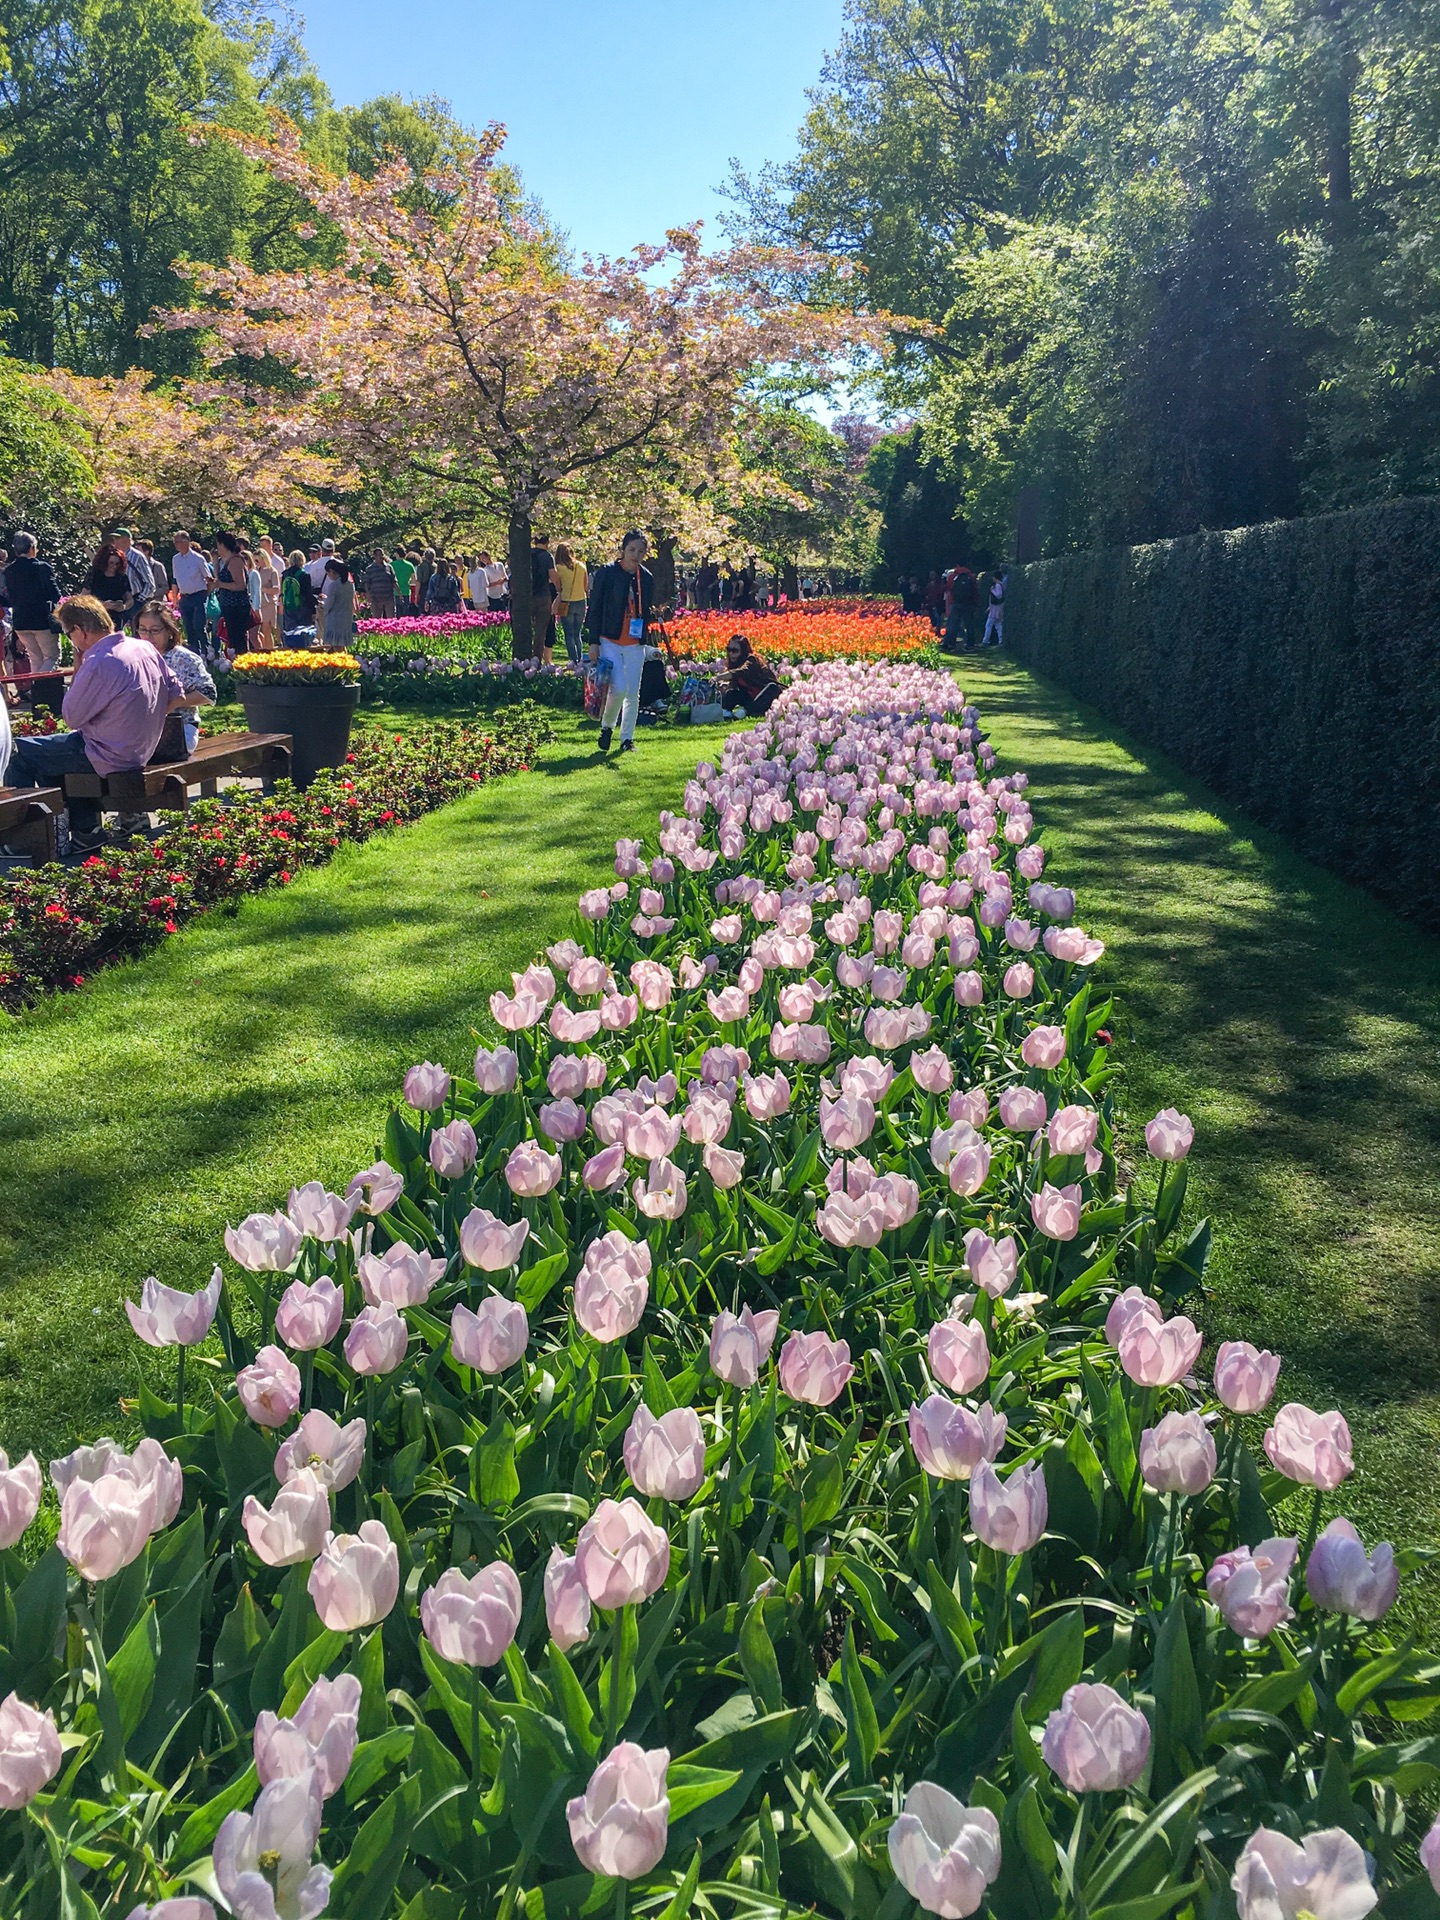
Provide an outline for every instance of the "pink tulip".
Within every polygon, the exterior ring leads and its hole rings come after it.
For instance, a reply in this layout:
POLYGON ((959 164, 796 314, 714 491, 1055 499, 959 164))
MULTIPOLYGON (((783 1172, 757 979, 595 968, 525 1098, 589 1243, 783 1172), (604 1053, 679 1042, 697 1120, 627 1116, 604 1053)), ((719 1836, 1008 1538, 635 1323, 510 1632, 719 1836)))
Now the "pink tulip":
POLYGON ((497 1025, 509 1032, 525 1031, 537 1025, 544 1015, 547 1001, 531 991, 519 990, 512 996, 499 991, 492 992, 489 997, 490 1011, 497 1025))
POLYGON ((460 1302, 454 1306, 451 1322, 451 1351, 457 1362, 486 1375, 494 1375, 505 1371, 523 1356, 529 1341, 528 1318, 523 1305, 492 1292, 482 1301, 478 1310, 472 1311, 460 1302))
POLYGON ((660 1105, 653 1105, 638 1113, 626 1115, 623 1122, 623 1135, 626 1152, 639 1159, 654 1160, 667 1158, 675 1151, 681 1135, 682 1123, 680 1117, 670 1115, 660 1105))
POLYGON ((1264 1409, 1274 1394, 1281 1363, 1279 1356, 1256 1348, 1248 1342, 1222 1342, 1216 1353, 1214 1379, 1217 1396, 1230 1411, 1242 1414, 1252 1414, 1264 1409))
POLYGON ((583 1264, 574 1284, 574 1314, 582 1330, 598 1341, 607 1344, 628 1335, 639 1324, 647 1302, 651 1257, 647 1243, 633 1240, 616 1228, 587 1247, 583 1264))
POLYGON ((1026 1066, 1043 1070, 1053 1070, 1061 1064, 1066 1054, 1066 1036, 1063 1026, 1043 1025, 1031 1030, 1022 1043, 1021 1054, 1026 1066))
POLYGON ((1135 1285, 1124 1290, 1112 1303, 1104 1324, 1105 1337, 1110 1345, 1118 1350, 1120 1342, 1133 1321, 1137 1319, 1147 1319, 1158 1325, 1163 1324, 1164 1315, 1160 1304, 1135 1285))
POLYGON ((717 1144, 725 1139, 733 1123, 733 1111, 730 1103, 713 1090, 693 1081, 689 1090, 689 1100, 682 1122, 685 1135, 693 1144, 717 1144))
POLYGON ((820 1099, 820 1128, 825 1144, 834 1151, 847 1152, 868 1140, 875 1129, 876 1112, 873 1103, 864 1096, 843 1094, 838 1100, 820 1099))
POLYGON ((908 1419, 910 1439, 919 1465, 932 1477, 948 1480, 968 1480, 981 1463, 995 1460, 1004 1445, 1008 1422, 986 1402, 976 1413, 938 1393, 932 1393, 921 1403, 911 1406, 908 1419))
POLYGON ((998 1102, 1001 1124, 1009 1130, 1028 1134, 1045 1127, 1047 1119, 1047 1102, 1044 1094, 1038 1090, 1023 1086, 1011 1086, 1000 1093, 998 1102))
POLYGON ((912 1055, 910 1069, 915 1082, 923 1091, 937 1095, 947 1090, 953 1082, 954 1070, 948 1057, 939 1046, 933 1046, 926 1051, 912 1055))
POLYGON ((1058 1155, 1085 1155, 1092 1149, 1098 1129, 1099 1115, 1094 1109, 1077 1105, 1069 1105, 1061 1107, 1051 1118, 1048 1127, 1048 1138, 1051 1151, 1058 1155))
POLYGON ((770 1309, 754 1314, 746 1305, 737 1316, 722 1310, 713 1323, 709 1349, 710 1367, 726 1383, 739 1388, 749 1388, 755 1385, 773 1346, 778 1327, 779 1313, 770 1309))
POLYGON ((638 1210, 649 1219, 675 1220, 684 1214, 688 1203, 687 1182, 681 1169, 668 1158, 651 1159, 645 1174, 632 1182, 632 1195, 638 1210))
POLYGON ((1217 1458, 1214 1440, 1199 1414, 1192 1412, 1170 1412, 1154 1428, 1146 1428, 1140 1435, 1139 1462, 1142 1478, 1155 1492, 1193 1495, 1203 1491, 1215 1477, 1217 1458))
POLYGON ((670 1803, 665 1790, 669 1753, 664 1747, 646 1751, 633 1743, 620 1741, 594 1771, 584 1794, 568 1801, 565 1813, 577 1858, 589 1872, 629 1882, 645 1877, 659 1864, 667 1846, 670 1803))
POLYGON ((258 1425, 273 1429, 285 1425, 298 1409, 301 1395, 301 1379, 298 1369, 281 1348, 272 1344, 260 1348, 251 1364, 240 1370, 236 1377, 237 1393, 248 1417, 258 1425))
POLYGON ((963 1121, 978 1132, 987 1124, 989 1117, 989 1100, 982 1089, 953 1092, 947 1104, 947 1117, 952 1126, 963 1121))
POLYGON ((743 1152, 730 1150, 708 1142, 703 1148, 702 1157, 703 1166, 717 1188, 723 1190, 732 1189, 740 1184, 744 1176, 745 1160, 743 1152))
POLYGON ((979 1287, 993 1298, 1001 1298, 1014 1283, 1018 1274, 1020 1251, 1014 1237, 1008 1235, 993 1241, 982 1229, 972 1228, 965 1234, 964 1245, 966 1266, 972 1278, 979 1287))
POLYGON ((600 1030, 603 1023, 601 1011, 592 1009, 577 1013, 563 1003, 557 1003, 550 1013, 549 1028, 554 1037, 567 1045, 589 1043, 600 1030))
POLYGON ((268 1510, 252 1494, 245 1498, 241 1520, 251 1547, 264 1564, 271 1567, 286 1566, 312 1560, 322 1551, 330 1528, 330 1493, 315 1471, 302 1467, 284 1482, 268 1510))
POLYGON ((999 1822, 987 1806, 967 1807, 942 1787, 921 1779, 908 1788, 902 1812, 890 1827, 886 1846, 898 1883, 929 1913, 955 1917, 975 1914, 984 1899, 986 1889, 1000 1874, 1002 1849, 999 1822))
POLYGON ((642 1005, 649 1011, 659 1011, 669 1004, 674 992, 674 977, 669 968, 654 960, 642 959, 631 964, 629 975, 642 1005))
POLYGON ((948 1318, 933 1325, 928 1336, 927 1349, 931 1372, 954 1394, 967 1395, 976 1391, 988 1377, 991 1359, 984 1327, 977 1321, 948 1318))
POLYGON ((88 1581, 107 1580, 141 1555, 155 1527, 155 1489, 126 1476, 106 1474, 94 1480, 77 1480, 63 1490, 57 1545, 65 1559, 88 1581))
POLYGON ((587 1056, 569 1054, 556 1056, 551 1062, 546 1075, 547 1087, 553 1098, 575 1101, 583 1095, 588 1086, 587 1056))
MULTIPOLYGON (((955 974, 953 984, 953 994, 958 1005, 971 1008, 980 1006, 984 1000, 984 980, 978 972, 963 971, 955 974)), ((1011 973, 1019 973, 1021 968, 1011 968, 1011 973)))
POLYGON ((1318 1414, 1298 1403, 1288 1403, 1281 1408, 1263 1439, 1264 1450, 1274 1468, 1291 1480, 1325 1491, 1334 1491, 1353 1471, 1352 1443, 1347 1423, 1338 1411, 1318 1414))
POLYGON ((1429 1876, 1433 1890, 1440 1894, 1440 1816, 1436 1817, 1419 1848, 1418 1853, 1420 1862, 1429 1876))
POLYGON ((816 1227, 821 1236, 834 1245, 844 1248, 877 1246, 886 1230, 886 1209, 882 1202, 872 1201, 868 1189, 859 1201, 844 1191, 833 1191, 816 1213, 816 1227))
POLYGON ((1299 1549, 1295 1538, 1270 1538, 1252 1549, 1242 1546, 1219 1557, 1206 1574, 1206 1590, 1233 1631, 1244 1638, 1261 1640, 1294 1617, 1288 1601, 1289 1579, 1299 1549))
POLYGON ((433 1131, 428 1145, 428 1157, 433 1168, 441 1178, 459 1179, 475 1165, 478 1145, 474 1130, 465 1119, 457 1119, 433 1131))
POLYGON ((650 1521, 638 1501, 629 1497, 623 1500, 603 1499, 579 1533, 575 1556, 578 1575, 593 1605, 607 1611, 645 1600, 662 1587, 669 1571, 670 1545, 666 1531, 650 1521))
POLYGON ((1043 940, 1046 951, 1057 961, 1074 964, 1091 965, 1103 955, 1105 947, 1103 942, 1088 937, 1081 928, 1052 926, 1046 930, 1043 940))
POLYGON ((488 1272, 503 1272, 516 1265, 529 1233, 529 1224, 524 1218, 509 1226, 484 1208, 472 1208, 461 1223, 459 1237, 461 1253, 467 1265, 488 1272))
POLYGON ((835 962, 835 977, 839 986, 849 991, 858 992, 867 988, 873 976, 875 965, 874 956, 869 954, 857 955, 842 952, 835 962))
POLYGON ((473 1077, 480 1091, 492 1097, 514 1091, 518 1077, 518 1056, 509 1046, 501 1045, 492 1050, 481 1048, 475 1053, 473 1077))
POLYGON ((399 1565, 397 1548, 380 1521, 365 1520, 355 1535, 330 1534, 308 1577, 307 1587, 323 1626, 332 1631, 351 1632, 370 1626, 389 1615, 399 1593, 399 1565))
POLYGON ((877 1105, 888 1092, 896 1077, 894 1066, 872 1055, 852 1058, 843 1064, 838 1074, 842 1094, 855 1098, 866 1098, 877 1105))
POLYGON ((443 1108, 451 1089, 451 1076, 443 1067, 431 1062, 425 1062, 409 1068, 404 1077, 403 1089, 405 1101, 412 1109, 422 1112, 434 1112, 443 1108))
POLYGON ((198 1344, 207 1337, 217 1309, 222 1281, 221 1268, 216 1264, 209 1284, 197 1293, 186 1293, 163 1286, 152 1276, 142 1283, 141 1302, 138 1308, 127 1299, 125 1305, 132 1328, 139 1338, 151 1347, 160 1348, 173 1345, 188 1346, 198 1344))
POLYGON ((313 1470, 330 1492, 338 1491, 353 1483, 365 1456, 366 1422, 358 1417, 341 1427, 322 1409, 313 1409, 304 1416, 296 1430, 278 1449, 274 1465, 276 1479, 282 1484, 304 1467, 313 1470))
POLYGON ((747 1019, 750 1012, 750 995, 737 986, 730 985, 723 988, 719 993, 707 992, 706 999, 710 1013, 717 1022, 723 1024, 747 1019))
POLYGON ((345 1200, 358 1202, 358 1210, 372 1216, 378 1216, 388 1211, 404 1192, 404 1177, 383 1160, 379 1160, 353 1177, 346 1190, 345 1200))
POLYGON ((567 984, 571 991, 582 997, 597 996, 613 989, 614 981, 609 966, 600 958, 587 955, 576 960, 568 970, 567 984))
POLYGON ((289 1217, 302 1235, 328 1244, 345 1239, 359 1199, 344 1199, 327 1191, 320 1181, 312 1181, 290 1192, 288 1204, 289 1217))
POLYGON ((1027 998, 1034 990, 1034 970, 1027 962, 1016 962, 1008 968, 1002 979, 1002 988, 1006 995, 1015 999, 1027 998))
POLYGON ((891 968, 878 964, 873 971, 870 984, 873 998, 881 1004, 895 1004, 903 998, 908 984, 908 974, 904 968, 891 968))
POLYGON ((1050 1712, 1040 1742, 1042 1756, 1051 1770, 1072 1793, 1120 1791, 1136 1783, 1144 1772, 1150 1754, 1151 1728, 1143 1713, 1130 1706, 1108 1685, 1080 1683, 1067 1688, 1060 1707, 1050 1712))
POLYGON ((880 1175, 872 1184, 867 1197, 883 1206, 885 1231, 894 1231, 916 1217, 919 1207, 919 1186, 912 1178, 896 1173, 880 1175))
POLYGON ((1144 1312, 1132 1317, 1121 1336, 1117 1350, 1121 1366, 1129 1377, 1144 1388, 1175 1385, 1192 1371, 1203 1344, 1203 1335, 1188 1318, 1179 1315, 1167 1320, 1153 1318, 1144 1312))
POLYGON ((698 1416, 692 1408, 677 1407, 657 1417, 642 1403, 636 1407, 622 1447, 626 1471, 640 1495, 675 1502, 689 1500, 698 1489, 705 1476, 705 1443, 698 1416))
POLYGON ((588 1124, 585 1109, 574 1101, 568 1098, 541 1104, 538 1111, 538 1121, 541 1131, 552 1141, 558 1143, 572 1143, 582 1138, 588 1124))
MULTIPOLYGON (((782 1022, 794 1024, 803 1024, 809 1022, 817 1004, 815 992, 808 983, 793 983, 780 989, 777 1001, 777 1008, 782 1022)), ((758 984, 749 991, 758 990, 758 984)))
POLYGON ((587 1160, 582 1171, 582 1183, 591 1191, 603 1191, 617 1184, 624 1179, 626 1172, 626 1161, 624 1146, 618 1142, 607 1147, 587 1160))
POLYGON ((1048 1521, 1048 1493, 1040 1464, 1017 1467, 1003 1483, 988 1462, 982 1461, 973 1472, 970 1487, 970 1515, 976 1535, 984 1544, 1014 1557, 1030 1550, 1041 1539, 1048 1521))
POLYGON ((951 1190, 961 1197, 971 1197, 985 1186, 990 1174, 992 1156, 990 1146, 971 1129, 969 1138, 962 1138, 949 1158, 946 1171, 951 1190))
POLYGON ((404 1360, 408 1348, 409 1330, 406 1321, 393 1304, 386 1302, 379 1306, 365 1308, 356 1317, 344 1341, 343 1353, 352 1370, 363 1376, 385 1375, 394 1371, 404 1360))
POLYGON ((298 1280, 293 1282, 282 1297, 275 1315, 275 1330, 286 1346, 295 1351, 312 1351, 328 1345, 338 1331, 343 1318, 344 1298, 342 1289, 328 1276, 322 1276, 310 1286, 298 1280))
POLYGON ((501 1660, 516 1636, 524 1604, 519 1580, 510 1564, 496 1559, 468 1578, 457 1568, 450 1568, 421 1596, 420 1611, 423 1633, 443 1660, 475 1668, 492 1666, 501 1660))
POLYGON ((608 1032, 617 1032, 627 1030, 639 1018, 639 1001, 634 995, 607 994, 601 1003, 599 1017, 601 1027, 608 1032))
POLYGON ((1161 1110, 1146 1126, 1145 1133, 1147 1148, 1152 1157, 1165 1161, 1180 1161, 1188 1155, 1194 1140, 1194 1126, 1188 1117, 1171 1108, 1161 1110))
POLYGON ((1063 1242, 1074 1239, 1078 1235, 1083 1201, 1079 1185, 1068 1185, 1059 1189, 1046 1181, 1039 1193, 1031 1195, 1030 1206, 1032 1219, 1039 1232, 1049 1238, 1063 1242))
POLYGON ((504 1177, 512 1193, 523 1198, 539 1198, 550 1192, 560 1181, 563 1169, 560 1157, 550 1153, 537 1142, 526 1140, 518 1143, 510 1152, 504 1170, 504 1177))
POLYGON ((1309 1833, 1299 1843, 1285 1834, 1262 1826, 1255 1830, 1240 1853, 1231 1883, 1240 1920, 1288 1920, 1301 1915, 1307 1920, 1361 1920, 1378 1905, 1370 1864, 1360 1844, 1343 1828, 1333 1827, 1309 1833))
POLYGON ((548 1627, 552 1638, 561 1651, 588 1641, 590 1633, 591 1601, 580 1577, 575 1556, 566 1556, 557 1545, 552 1550, 544 1576, 544 1593, 548 1627))
POLYGON ((0 1548, 7 1549, 15 1546, 27 1530, 38 1510, 42 1489, 41 1471, 33 1452, 27 1454, 11 1466, 5 1452, 0 1449, 0 1548))
POLYGON ((791 1399, 817 1406, 828 1406, 836 1400, 856 1370, 850 1362, 849 1346, 844 1340, 833 1341, 821 1330, 791 1333, 782 1349, 779 1359, 779 1376, 781 1388, 791 1399))
POLYGON ((1398 1596, 1399 1574, 1390 1543, 1379 1544, 1371 1557, 1366 1555, 1360 1535, 1348 1519, 1336 1518, 1324 1529, 1312 1547, 1306 1569, 1306 1585, 1314 1604, 1322 1610, 1342 1613, 1372 1623, 1384 1617, 1398 1596))
POLYGON ((791 1102, 791 1087, 784 1073, 778 1070, 768 1074, 746 1075, 744 1081, 744 1097, 746 1108, 752 1119, 759 1120, 773 1119, 788 1112, 791 1102))
POLYGON ((236 1228, 226 1227, 224 1234, 226 1249, 238 1265, 250 1272, 284 1272, 294 1265, 304 1238, 287 1214, 278 1212, 270 1215, 251 1214, 236 1228))
POLYGON ((333 1678, 321 1677, 314 1682, 290 1718, 280 1718, 271 1711, 262 1711, 257 1718, 253 1739, 256 1769, 262 1788, 279 1779, 300 1779, 313 1770, 323 1799, 332 1797, 345 1783, 357 1746, 362 1687, 359 1679, 349 1672, 333 1678))
POLYGON ((435 1286, 444 1276, 446 1260, 417 1251, 402 1241, 398 1241, 379 1256, 372 1253, 361 1255, 357 1263, 357 1273, 363 1295, 370 1306, 375 1307, 385 1304, 402 1307, 425 1304, 435 1286))
POLYGON ((32 1708, 12 1690, 0 1704, 0 1809, 12 1811, 27 1807, 61 1769, 63 1753, 53 1713, 32 1708))

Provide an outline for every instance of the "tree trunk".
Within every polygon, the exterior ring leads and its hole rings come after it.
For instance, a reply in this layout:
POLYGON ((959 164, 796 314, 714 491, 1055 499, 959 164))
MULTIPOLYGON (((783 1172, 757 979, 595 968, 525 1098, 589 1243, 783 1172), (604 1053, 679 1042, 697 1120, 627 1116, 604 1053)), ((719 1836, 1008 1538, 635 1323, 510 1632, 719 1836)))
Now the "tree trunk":
POLYGON ((786 558, 782 565, 781 590, 791 604, 800 600, 800 587, 797 563, 793 558, 786 558))
MULTIPOLYGON (((509 568, 513 658, 520 659, 533 658, 538 650, 534 643, 532 612, 531 574, 532 518, 529 508, 513 507, 508 524, 507 561, 509 568)), ((543 646, 543 634, 538 638, 543 646)))
POLYGON ((673 612, 676 598, 676 538, 671 534, 657 533, 655 537, 655 551, 652 569, 654 582, 655 605, 664 615, 673 612))
POLYGON ((1324 132, 1327 205, 1332 226, 1346 223, 1353 204, 1352 149, 1353 94, 1358 74, 1358 58, 1353 44, 1346 0, 1321 0, 1320 11, 1328 29, 1327 68, 1321 99, 1324 132))

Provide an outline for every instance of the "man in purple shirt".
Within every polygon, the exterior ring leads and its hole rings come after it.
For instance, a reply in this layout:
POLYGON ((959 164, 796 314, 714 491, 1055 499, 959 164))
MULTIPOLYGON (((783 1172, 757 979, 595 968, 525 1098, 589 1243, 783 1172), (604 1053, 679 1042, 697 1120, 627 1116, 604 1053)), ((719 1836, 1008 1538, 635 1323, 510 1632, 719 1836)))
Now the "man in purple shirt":
MULTIPOLYGON (((57 784, 64 774, 88 771, 106 775, 122 770, 143 768, 158 744, 168 712, 188 703, 187 691, 157 649, 149 643, 112 630, 112 618, 98 600, 80 594, 63 601, 57 614, 79 661, 61 708, 69 733, 18 739, 8 772, 11 787, 34 788, 57 784)), ((93 852, 103 843, 98 800, 73 799, 68 802, 72 845, 78 852, 93 852)))

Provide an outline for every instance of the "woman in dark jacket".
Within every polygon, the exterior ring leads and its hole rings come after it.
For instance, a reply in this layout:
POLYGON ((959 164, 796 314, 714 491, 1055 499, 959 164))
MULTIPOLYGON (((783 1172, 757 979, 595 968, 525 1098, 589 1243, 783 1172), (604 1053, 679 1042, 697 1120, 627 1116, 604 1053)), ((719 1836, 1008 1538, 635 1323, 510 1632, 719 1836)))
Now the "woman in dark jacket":
POLYGON ((111 615, 118 630, 123 614, 132 602, 133 594, 128 577, 126 558, 117 546, 108 540, 101 543, 94 557, 82 591, 98 600, 111 615))
POLYGON ((633 750, 647 627, 654 614, 654 580, 642 563, 649 544, 642 532, 626 532, 618 559, 598 571, 592 579, 586 624, 591 666, 609 671, 609 686, 601 716, 600 751, 609 751, 617 718, 621 727, 621 751, 633 750))
POLYGON ((460 613, 464 605, 460 583, 451 564, 438 559, 425 590, 424 611, 428 614, 460 613))

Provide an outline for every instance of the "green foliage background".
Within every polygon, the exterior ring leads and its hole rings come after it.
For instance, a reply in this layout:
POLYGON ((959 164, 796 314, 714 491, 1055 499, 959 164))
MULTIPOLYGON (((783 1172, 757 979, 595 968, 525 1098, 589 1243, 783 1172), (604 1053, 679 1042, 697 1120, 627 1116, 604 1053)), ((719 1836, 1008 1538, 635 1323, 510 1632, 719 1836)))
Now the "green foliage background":
POLYGON ((1331 869, 1362 884, 1429 928, 1440 928, 1440 893, 1429 836, 1418 825, 1440 813, 1440 586, 1433 561, 1440 537, 1440 501, 1416 500, 1138 547, 1060 557, 1012 573, 1006 638, 1026 662, 1094 705, 1138 740, 1161 748, 1184 768, 1331 869))

